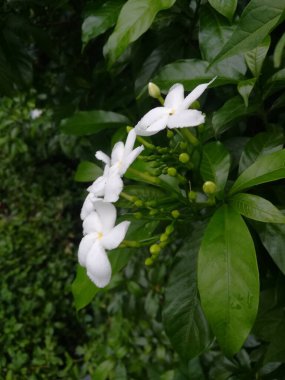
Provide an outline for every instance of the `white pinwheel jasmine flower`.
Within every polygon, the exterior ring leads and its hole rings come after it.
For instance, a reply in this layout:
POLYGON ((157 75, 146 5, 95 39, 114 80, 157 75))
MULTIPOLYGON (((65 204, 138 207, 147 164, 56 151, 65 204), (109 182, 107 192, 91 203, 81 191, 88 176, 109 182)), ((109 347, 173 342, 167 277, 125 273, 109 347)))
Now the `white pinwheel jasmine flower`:
POLYGON ((30 116, 32 120, 33 118, 33 120, 38 118, 42 115, 43 111, 39 109, 34 109, 30 111, 30 116))
POLYGON ((94 203, 94 211, 89 214, 85 219, 83 223, 83 231, 85 235, 80 242, 78 253, 78 259, 81 266, 86 267, 88 277, 99 287, 105 287, 110 281, 112 269, 107 255, 106 250, 110 250, 118 247, 123 240, 129 227, 130 222, 126 221, 122 222, 115 226, 116 217, 117 215, 115 206, 108 202, 98 201, 94 203))
POLYGON ((149 136, 153 135, 167 127, 170 128, 194 127, 204 123, 205 119, 205 115, 201 112, 197 110, 188 109, 194 101, 198 99, 208 87, 216 78, 208 83, 198 85, 189 95, 184 98, 184 88, 182 84, 176 84, 171 87, 165 99, 163 107, 157 107, 151 110, 139 121, 135 127, 136 134, 142 136, 149 136))
POLYGON ((133 128, 128 134, 125 144, 121 141, 117 142, 112 149, 111 158, 104 153, 99 151, 95 154, 96 158, 102 161, 111 168, 117 168, 120 176, 123 176, 129 167, 143 150, 144 149, 143 145, 133 149, 134 147, 136 137, 136 133, 133 128))

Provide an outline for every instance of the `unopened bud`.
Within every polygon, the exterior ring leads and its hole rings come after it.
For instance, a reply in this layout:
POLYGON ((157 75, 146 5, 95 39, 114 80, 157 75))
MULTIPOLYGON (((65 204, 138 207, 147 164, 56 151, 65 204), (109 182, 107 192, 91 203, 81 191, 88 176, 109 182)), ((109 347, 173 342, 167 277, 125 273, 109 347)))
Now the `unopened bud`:
POLYGON ((161 95, 160 88, 158 86, 151 82, 149 82, 148 87, 148 91, 150 96, 156 99, 158 99, 161 95))
POLYGON ((189 162, 190 158, 188 154, 186 153, 181 153, 179 156, 179 161, 183 163, 185 163, 189 162))
POLYGON ((134 202, 134 203, 136 207, 142 207, 143 205, 143 201, 139 199, 134 202))
POLYGON ((203 185, 203 190, 205 194, 212 194, 216 193, 217 189, 217 187, 215 183, 211 181, 206 181, 203 185))
POLYGON ((136 212, 135 214, 134 212, 134 217, 137 219, 141 219, 142 217, 142 213, 140 212, 136 212))
POLYGON ((159 254, 159 253, 161 249, 161 248, 158 244, 154 244, 150 246, 150 252, 152 255, 156 255, 159 254))
POLYGON ((171 213, 172 217, 176 219, 180 216, 180 212, 177 210, 173 210, 171 213))
POLYGON ((172 234, 172 233, 174 230, 174 226, 171 224, 167 226, 165 230, 165 233, 168 235, 172 234))
POLYGON ((151 266, 153 263, 153 259, 150 257, 148 257, 145 261, 145 265, 147 266, 151 266))
POLYGON ((127 126, 126 129, 127 132, 129 133, 133 128, 131 126, 127 126))
POLYGON ((165 233, 164 233, 160 235, 160 242, 164 242, 168 240, 168 235, 165 233))
POLYGON ((172 167, 170 167, 167 169, 167 173, 170 177, 171 176, 175 177, 177 173, 177 172, 176 168, 172 167))
POLYGON ((174 134, 173 131, 169 130, 167 130, 167 136, 169 139, 173 138, 174 134))
POLYGON ((195 201, 197 196, 197 193, 194 191, 190 191, 188 194, 188 199, 191 201, 195 201))

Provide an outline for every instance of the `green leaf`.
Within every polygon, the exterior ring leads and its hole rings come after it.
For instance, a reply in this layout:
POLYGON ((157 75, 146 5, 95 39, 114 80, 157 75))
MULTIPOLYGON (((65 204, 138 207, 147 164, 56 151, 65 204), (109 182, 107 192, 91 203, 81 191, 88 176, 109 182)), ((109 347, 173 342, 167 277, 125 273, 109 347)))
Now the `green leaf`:
POLYGON ((281 150, 283 146, 284 140, 284 136, 282 131, 273 131, 271 132, 262 132, 258 134, 249 140, 246 145, 240 159, 239 168, 239 173, 243 172, 247 168, 251 165, 260 157, 281 150))
POLYGON ((61 125, 61 129, 64 133, 72 135, 76 135, 80 136, 85 135, 95 134, 99 132, 104 129, 114 128, 129 124, 129 120, 123 115, 114 112, 97 110, 95 111, 82 111, 75 114, 71 117, 67 119, 62 120, 61 125))
POLYGON ((223 351, 227 355, 232 355, 240 349, 251 329, 257 313, 259 293, 259 283, 257 263, 253 241, 245 223, 240 215, 229 206, 225 205, 217 210, 207 226, 199 253, 198 264, 198 286, 203 310, 223 351))
POLYGON ((230 191, 229 194, 230 195, 260 184, 269 182, 284 178, 285 176, 285 149, 260 157, 237 178, 230 191))
POLYGON ((279 22, 285 9, 285 5, 284 0, 251 0, 244 10, 238 24, 229 41, 225 45, 217 56, 213 61, 212 64, 226 58, 240 53, 245 52, 257 47, 266 37, 279 22))
POLYGON ((109 360, 105 360, 105 361, 99 364, 92 376, 92 380, 105 380, 110 377, 109 376, 115 365, 113 361, 109 360))
POLYGON ((254 77, 258 78, 260 74, 262 67, 264 61, 270 46, 271 40, 270 36, 267 36, 261 44, 260 44, 255 48, 245 53, 245 59, 248 66, 254 77))
POLYGON ((108 0, 102 4, 99 8, 94 9, 92 12, 88 12, 88 16, 84 20, 82 27, 82 41, 85 46, 91 39, 92 39, 100 35, 113 26, 114 26, 117 20, 118 14, 121 8, 124 3, 124 0, 108 0))
POLYGON ((91 162, 87 161, 82 161, 78 166, 76 172, 74 176, 74 180, 80 182, 89 182, 93 181, 98 177, 102 175, 102 169, 95 164, 91 162))
POLYGON ((285 87, 285 69, 281 69, 271 76, 267 81, 265 85, 266 90, 265 91, 264 96, 265 98, 274 93, 285 87))
POLYGON ((154 1, 150 0, 128 0, 121 9, 115 29, 104 47, 104 55, 108 57, 109 64, 113 65, 120 56, 130 44, 138 39, 141 35, 147 31, 153 22, 156 15, 159 11, 170 8, 175 2, 175 0, 158 0, 154 1))
POLYGON ((209 0, 209 2, 214 9, 221 14, 230 20, 231 20, 235 12, 237 5, 237 0, 209 0))
POLYGON ((238 193, 233 196, 229 201, 230 205, 238 212, 248 218, 262 222, 273 223, 285 223, 285 216, 270 202, 262 197, 251 194, 242 193, 238 193))
POLYGON ((249 79, 242 81, 239 82, 237 88, 239 93, 242 97, 244 101, 246 107, 248 107, 248 99, 254 87, 256 80, 256 78, 253 78, 249 79))
POLYGON ((283 33, 283 34, 276 45, 275 49, 274 50, 273 58, 274 66, 275 68, 279 68, 281 66, 283 53, 285 46, 285 33, 283 33))
POLYGON ((247 108, 240 96, 235 96, 237 97, 232 98, 225 102, 223 106, 215 112, 213 114, 212 121, 212 125, 216 134, 220 134, 222 133, 231 127, 230 123, 239 118, 244 117, 251 114, 255 112, 257 107, 256 105, 251 105, 247 108))
POLYGON ((217 193, 223 190, 225 186, 227 179, 230 167, 230 156, 227 150, 224 145, 219 142, 213 142, 204 146, 203 151, 201 164, 200 169, 202 177, 204 181, 213 181, 217 186, 217 193))
POLYGON ((276 329, 275 333, 266 353, 264 361, 265 363, 272 362, 285 362, 285 329, 284 310, 283 312, 283 317, 280 321, 276 329))
POLYGON ((198 296, 196 273, 198 246, 193 248, 192 237, 180 250, 178 254, 184 256, 171 273, 170 279, 166 290, 165 299, 165 305, 163 311, 163 321, 166 332, 174 348, 183 360, 188 360, 196 356, 207 348, 210 342, 210 334, 207 322, 202 312, 198 296))

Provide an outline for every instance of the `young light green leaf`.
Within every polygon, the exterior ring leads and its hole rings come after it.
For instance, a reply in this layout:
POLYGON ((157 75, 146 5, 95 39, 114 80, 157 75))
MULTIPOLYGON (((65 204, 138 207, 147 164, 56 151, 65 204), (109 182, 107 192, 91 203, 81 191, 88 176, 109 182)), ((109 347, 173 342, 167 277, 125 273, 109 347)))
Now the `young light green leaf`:
POLYGON ((280 179, 285 178, 285 149, 260 157, 238 177, 230 190, 229 195, 233 195, 233 194, 257 185, 273 181, 280 179))
POLYGON ((275 49, 274 50, 273 58, 274 66, 275 68, 279 68, 281 65, 283 53, 285 46, 285 33, 283 33, 283 34, 276 45, 275 49))
POLYGON ((257 263, 253 241, 246 225, 241 216, 229 206, 225 205, 215 212, 206 229, 199 254, 198 263, 198 286, 203 310, 222 349, 226 355, 232 355, 240 349, 251 329, 257 313, 259 293, 259 281, 257 263))
POLYGON ((108 111, 97 110, 95 111, 82 111, 75 114, 71 117, 67 119, 64 119, 61 123, 61 131, 67 134, 76 135, 80 136, 85 135, 95 134, 99 132, 104 129, 119 127, 125 125, 129 124, 129 120, 123 115, 116 113, 108 111))
POLYGON ((221 192, 224 188, 226 183, 230 167, 230 156, 227 150, 224 145, 219 142, 213 142, 204 146, 203 151, 201 164, 200 169, 202 177, 205 181, 210 181, 214 182, 217 186, 217 192, 221 192))
POLYGON ((90 40, 91 40, 103 33, 110 28, 115 25, 117 20, 118 14, 121 8, 124 3, 124 0, 108 0, 101 5, 102 6, 96 8, 90 12, 88 12, 88 16, 84 19, 82 26, 82 41, 85 46, 90 40))
POLYGON ((257 47, 278 24, 281 19, 283 12, 285 9, 285 4, 284 0, 251 0, 244 10, 242 14, 236 29, 233 33, 231 37, 211 64, 212 64, 226 58, 240 53, 245 52, 257 47))
POLYGON ((78 166, 76 172, 74 176, 74 180, 78 182, 89 182, 93 181, 98 177, 102 175, 102 169, 95 164, 91 162, 87 161, 82 161, 78 166))
POLYGON ((239 82, 237 87, 238 91, 242 97, 244 101, 246 107, 248 107, 248 100, 251 93, 254 87, 256 80, 256 78, 253 78, 245 80, 239 82))
POLYGON ((209 2, 214 9, 221 14, 230 20, 231 20, 235 12, 237 5, 237 0, 209 0, 209 2))
POLYGON ((267 36, 261 44, 255 48, 245 53, 245 59, 248 66, 254 77, 258 78, 260 74, 262 67, 264 61, 270 46, 271 40, 270 36, 267 36))
POLYGON ((248 218, 262 222, 271 223, 285 223, 285 216, 270 202, 262 197, 251 194, 242 193, 238 193, 233 196, 229 201, 230 205, 238 212, 244 216, 248 218))
POLYGON ((162 10, 170 8, 174 4, 176 0, 158 0, 154 1, 150 0, 128 0, 122 8, 114 31, 109 38, 104 48, 104 55, 108 57, 109 64, 113 65, 115 62, 130 44, 135 41, 144 33, 149 29, 157 13, 162 10))
POLYGON ((243 172, 247 168, 251 165, 260 157, 281 150, 283 146, 284 140, 284 136, 282 131, 273 131, 271 132, 262 132, 256 135, 248 141, 242 153, 240 158, 239 169, 239 173, 243 172))

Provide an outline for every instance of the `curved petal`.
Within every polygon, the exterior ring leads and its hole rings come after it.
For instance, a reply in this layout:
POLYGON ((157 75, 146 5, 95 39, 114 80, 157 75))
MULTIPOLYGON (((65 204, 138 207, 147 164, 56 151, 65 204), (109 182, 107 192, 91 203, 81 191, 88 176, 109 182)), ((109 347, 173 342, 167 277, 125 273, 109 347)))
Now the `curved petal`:
POLYGON ((78 254, 78 260, 81 266, 85 267, 86 265, 86 259, 88 254, 92 247, 95 243, 97 239, 97 234, 95 234, 91 233, 83 237, 79 245, 78 254))
POLYGON ((134 129, 137 135, 146 136, 151 135, 157 133, 155 132, 149 134, 148 132, 148 128, 153 124, 158 121, 162 118, 167 115, 169 115, 169 111, 167 108, 161 107, 156 107, 148 112, 137 124, 134 129))
POLYGON ((101 230, 97 232, 102 232, 103 234, 107 233, 114 227, 117 215, 116 209, 114 205, 110 203, 102 201, 96 201, 98 202, 94 202, 94 209, 95 209, 100 220, 101 226, 101 230))
MULTIPOLYGON (((98 233, 102 231, 102 224, 97 212, 94 211, 88 215, 83 222, 83 233, 84 235, 96 232, 98 232, 98 233)), ((94 203, 94 204, 95 205, 97 202, 94 203)))
POLYGON ((150 125, 150 126, 147 130, 148 136, 155 134, 160 131, 166 128, 169 116, 170 115, 165 115, 159 120, 150 125))
POLYGON ((93 210, 94 212, 93 202, 97 200, 93 193, 89 193, 85 199, 85 200, 82 207, 80 215, 80 217, 83 221, 93 210))
POLYGON ((114 172, 109 175, 106 182, 105 192, 104 199, 105 202, 116 202, 119 198, 119 196, 123 188, 123 182, 118 171, 118 168, 113 168, 114 172))
POLYGON ((97 151, 95 154, 95 157, 99 160, 104 162, 105 164, 110 165, 110 159, 105 153, 101 151, 97 151))
POLYGON ((182 103, 184 99, 184 88, 182 84, 174 84, 170 89, 165 99, 164 106, 171 109, 177 109, 182 103))
POLYGON ((122 161, 124 154, 124 144, 121 140, 114 145, 111 155, 111 165, 113 165, 121 161, 122 161))
POLYGON ((207 88, 216 78, 216 77, 207 83, 198 85, 184 100, 180 107, 179 106, 178 111, 184 110, 188 109, 191 104, 200 97, 207 88))
POLYGON ((127 170, 129 167, 143 150, 144 150, 144 146, 142 145, 136 148, 127 155, 129 156, 126 156, 122 164, 120 171, 120 175, 124 175, 127 170))
POLYGON ((101 244, 97 243, 92 246, 92 247, 87 256, 86 263, 87 274, 91 281, 94 282, 97 287, 102 288, 106 286, 110 282, 112 271, 111 265, 107 255, 101 244))
POLYGON ((103 196, 105 191, 106 182, 106 178, 104 175, 99 177, 93 182, 93 184, 87 188, 87 191, 93 194, 98 197, 103 196))
POLYGON ((101 241, 102 245, 104 248, 109 250, 117 248, 124 239, 128 229, 130 222, 128 221, 124 221, 119 224, 115 227, 107 234, 102 237, 101 241))
POLYGON ((133 149, 135 143, 136 137, 136 133, 134 129, 132 129, 128 134, 125 144, 125 148, 124 155, 125 156, 129 155, 133 149))
POLYGON ((171 128, 194 127, 204 123, 205 119, 205 115, 200 112, 201 111, 193 110, 185 110, 180 112, 169 117, 168 122, 168 127, 171 128))

